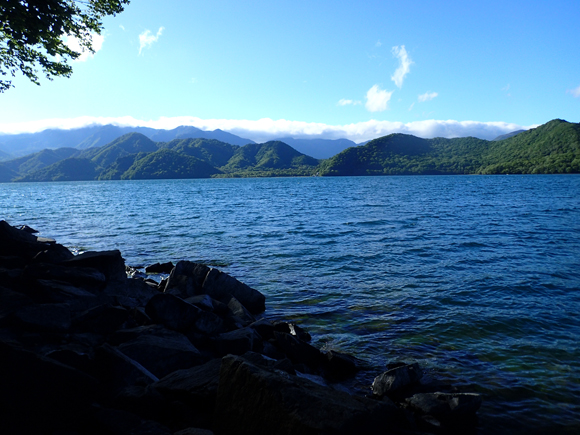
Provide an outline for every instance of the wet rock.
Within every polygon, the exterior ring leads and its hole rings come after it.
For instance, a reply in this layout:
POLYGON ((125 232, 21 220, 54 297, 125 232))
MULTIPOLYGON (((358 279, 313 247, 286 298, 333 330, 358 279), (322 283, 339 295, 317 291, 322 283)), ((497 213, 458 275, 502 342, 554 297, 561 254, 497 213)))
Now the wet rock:
POLYGON ((273 323, 269 320, 265 319, 261 319, 249 325, 259 333, 264 340, 274 339, 274 328, 273 323))
POLYGON ((156 263, 145 268, 145 272, 148 274, 156 274, 163 273, 170 274, 174 267, 175 267, 172 262, 167 262, 165 263, 156 263))
POLYGON ((326 361, 324 365, 327 372, 328 377, 335 380, 342 380, 354 376, 359 370, 359 361, 354 357, 350 355, 331 350, 326 353, 326 361))
POLYGON ((235 297, 231 296, 231 297, 223 299, 227 306, 230 314, 235 324, 239 327, 244 327, 249 325, 254 322, 255 322, 255 318, 242 303, 239 302, 235 297))
POLYGON ((406 400, 410 407, 424 414, 432 416, 437 419, 441 420, 454 419, 464 419, 473 417, 482 404, 482 399, 481 395, 474 393, 448 393, 436 392, 434 393, 422 393, 416 394, 406 400))
POLYGON ((171 272, 166 286, 164 291, 171 294, 178 295, 185 298, 191 296, 206 293, 202 291, 202 286, 207 274, 210 269, 205 265, 188 261, 179 261, 171 272))
POLYGON ((394 405, 361 397, 352 396, 346 393, 329 389, 302 378, 264 369, 247 362, 242 357, 231 356, 223 357, 214 420, 214 433, 219 434, 271 434, 275 433, 294 434, 338 434, 371 433, 375 434, 392 433, 400 429, 403 420, 400 412, 394 405))
POLYGON ((414 363, 415 364, 405 364, 388 370, 375 378, 371 387, 374 395, 380 397, 394 394, 418 382, 422 377, 422 372, 418 364, 414 363))
POLYGON ((90 251, 77 255, 61 264, 72 267, 91 268, 96 269, 104 275, 107 281, 119 281, 124 282, 127 278, 125 270, 125 264, 123 259, 119 250, 111 250, 109 251, 90 251))
POLYGON ((297 324, 284 321, 278 321, 273 323, 274 329, 279 332, 282 332, 290 334, 305 342, 311 342, 311 337, 309 333, 299 326, 297 324))
POLYGON ((274 333, 277 345, 288 357, 294 364, 304 364, 309 367, 314 368, 319 367, 322 362, 322 355, 318 349, 290 334, 276 331, 274 333))
POLYGON ((236 298, 239 302, 253 314, 259 314, 265 310, 265 296, 261 293, 227 274, 212 268, 207 274, 202 286, 202 293, 209 294, 213 299, 221 300, 225 297, 231 295, 236 298))

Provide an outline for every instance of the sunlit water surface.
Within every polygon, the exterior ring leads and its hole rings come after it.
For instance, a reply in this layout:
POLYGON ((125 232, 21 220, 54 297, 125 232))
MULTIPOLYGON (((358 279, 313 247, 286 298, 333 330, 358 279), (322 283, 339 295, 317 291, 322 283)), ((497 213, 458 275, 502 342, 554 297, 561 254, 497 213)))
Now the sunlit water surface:
POLYGON ((77 251, 120 249, 130 266, 185 259, 213 264, 267 295, 267 316, 296 320, 313 334, 315 345, 353 353, 377 366, 377 375, 388 361, 417 361, 436 378, 445 379, 485 395, 479 415, 480 432, 580 432, 580 176, 415 176, 411 177, 374 177, 188 180, 0 184, 0 217, 12 224, 27 224, 77 251))

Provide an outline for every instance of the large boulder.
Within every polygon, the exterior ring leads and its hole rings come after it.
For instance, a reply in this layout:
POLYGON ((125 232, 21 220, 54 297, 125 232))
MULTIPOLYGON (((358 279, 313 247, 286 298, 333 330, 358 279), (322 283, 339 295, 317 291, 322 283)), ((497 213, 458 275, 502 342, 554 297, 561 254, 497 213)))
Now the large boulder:
POLYGON ((328 434, 350 434, 357 433, 380 434, 395 433, 402 428, 403 419, 400 411, 391 403, 353 396, 341 391, 332 390, 305 379, 278 371, 261 368, 240 357, 229 355, 222 359, 213 428, 216 434, 285 434, 289 435, 328 434))
POLYGON ((177 295, 185 298, 203 293, 202 290, 202 286, 207 274, 210 269, 205 265, 188 261, 179 261, 172 270, 164 290, 167 293, 177 295))
POLYGON ((146 306, 146 313, 154 322, 162 324, 171 329, 179 331, 184 331, 190 328, 195 322, 202 311, 201 309, 172 294, 164 293, 159 293, 150 299, 146 306))
POLYGON ((265 310, 265 296, 258 291, 239 281, 235 278, 221 271, 211 268, 207 274, 202 286, 202 293, 207 294, 213 298, 219 300, 226 298, 229 300, 230 295, 236 299, 253 314, 259 314, 265 310))
POLYGON ((371 387, 374 395, 380 397, 387 395, 393 395, 418 382, 422 377, 422 372, 418 364, 414 363, 415 364, 402 364, 399 366, 388 370, 375 378, 371 387))
POLYGON ((157 377, 161 378, 174 371, 191 367, 205 362, 204 358, 196 347, 183 335, 177 332, 166 331, 162 336, 151 334, 145 335, 141 335, 118 346, 118 349, 123 353, 138 362, 157 377))
POLYGON ((91 268, 96 269, 104 275, 107 281, 125 281, 127 277, 125 269, 125 263, 119 250, 112 250, 108 251, 88 251, 73 257, 63 262, 62 264, 67 266, 76 267, 91 268))

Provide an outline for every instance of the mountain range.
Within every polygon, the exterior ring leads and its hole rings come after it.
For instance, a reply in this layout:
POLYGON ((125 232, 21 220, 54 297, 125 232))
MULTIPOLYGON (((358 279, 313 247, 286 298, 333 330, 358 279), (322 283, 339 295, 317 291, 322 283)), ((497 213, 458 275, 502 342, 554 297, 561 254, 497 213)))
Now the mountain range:
MULTIPOLYGON (((48 129, 37 133, 7 134, 0 134, 0 161, 5 161, 40 151, 44 149, 55 149, 65 147, 80 149, 85 149, 103 146, 128 133, 140 133, 155 142, 168 142, 175 139, 195 138, 214 139, 227 143, 241 146, 255 142, 218 129, 211 131, 205 131, 192 126, 181 126, 171 130, 156 129, 145 127, 121 127, 113 125, 95 125, 86 127, 68 130, 58 129, 48 129)), ((277 140, 284 142, 301 152, 319 159, 329 158, 349 147, 356 146, 355 142, 345 139, 330 140, 324 139, 306 139, 282 138, 277 140)))
MULTIPOLYGON (((0 163, 0 181, 42 181, 232 177, 275 176, 307 176, 453 174, 580 173, 580 124, 557 119, 533 129, 508 134, 491 141, 470 137, 449 139, 443 138, 424 139, 407 134, 393 134, 379 138, 358 146, 352 146, 345 140, 316 142, 326 152, 348 146, 331 157, 324 159, 317 159, 298 150, 305 140, 287 138, 283 141, 272 141, 260 144, 231 135, 225 139, 245 142, 236 144, 208 137, 180 137, 201 134, 193 127, 182 127, 172 130, 147 131, 156 141, 137 131, 128 132, 102 145, 98 145, 113 136, 119 127, 98 129, 73 147, 46 148, 40 151, 0 163)), ((36 146, 51 135, 56 138, 56 133, 50 132, 35 141, 36 146)), ((60 143, 72 144, 74 134, 69 132, 67 140, 60 143)), ((202 133, 207 136, 213 134, 230 135, 217 131, 202 133)))

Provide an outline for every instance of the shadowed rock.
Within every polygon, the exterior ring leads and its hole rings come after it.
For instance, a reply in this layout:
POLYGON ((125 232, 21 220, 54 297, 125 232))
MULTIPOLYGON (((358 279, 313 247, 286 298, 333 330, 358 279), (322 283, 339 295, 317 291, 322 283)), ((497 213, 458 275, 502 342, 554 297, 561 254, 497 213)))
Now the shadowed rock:
POLYGON ((343 434, 366 433, 378 434, 395 433, 402 428, 402 414, 393 404, 349 395, 343 392, 329 389, 302 378, 263 369, 238 357, 229 355, 223 358, 214 419, 214 433, 219 434, 301 434, 343 434))

